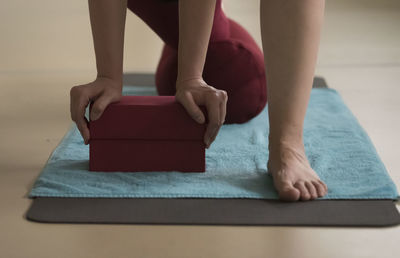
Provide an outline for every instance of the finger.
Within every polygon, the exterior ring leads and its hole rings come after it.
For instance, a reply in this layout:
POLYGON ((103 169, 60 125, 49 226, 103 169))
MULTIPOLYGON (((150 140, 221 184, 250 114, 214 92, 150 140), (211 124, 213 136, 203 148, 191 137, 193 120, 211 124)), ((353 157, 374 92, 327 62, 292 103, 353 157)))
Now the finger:
POLYGON ((219 131, 221 127, 224 123, 225 121, 226 111, 227 95, 226 91, 224 91, 220 90, 218 95, 220 96, 220 125, 210 141, 210 144, 214 141, 217 136, 219 131))
POLYGON ((73 87, 73 89, 71 89, 71 98, 70 105, 71 117, 72 119, 76 124, 86 144, 88 143, 90 136, 89 130, 87 124, 87 119, 85 118, 85 114, 86 108, 90 101, 88 96, 82 87, 73 87))
POLYGON ((91 107, 90 120, 93 121, 94 121, 100 118, 107 106, 111 103, 115 101, 115 98, 111 95, 103 94, 99 97, 93 102, 92 103, 93 106, 91 107))
POLYGON ((85 114, 86 108, 89 102, 89 99, 85 100, 82 99, 73 109, 74 115, 74 120, 84 140, 85 144, 88 144, 90 136, 90 132, 88 126, 88 122, 85 116, 85 114))
POLYGON ((75 122, 77 126, 77 127, 81 134, 84 140, 84 143, 87 145, 89 142, 90 136, 90 132, 88 126, 88 122, 86 118, 84 116, 83 118, 78 120, 75 122))
POLYGON ((76 86, 74 87, 72 87, 70 91, 70 112, 71 118, 74 122, 76 119, 75 120, 76 115, 76 108, 78 104, 79 106, 79 101, 81 93, 80 87, 76 86))
POLYGON ((219 132, 221 126, 219 126, 216 131, 214 131, 213 135, 212 135, 210 140, 209 143, 208 147, 213 143, 217 136, 219 132))
POLYGON ((205 118, 203 113, 196 103, 195 102, 192 95, 190 93, 186 92, 184 93, 176 96, 176 98, 184 107, 190 116, 197 122, 201 124, 203 124, 205 122, 205 118))
POLYGON ((225 121, 226 113, 226 109, 227 101, 228 97, 226 91, 221 91, 222 96, 222 100, 220 106, 220 110, 221 110, 220 114, 221 118, 220 119, 222 125, 225 121))
POLYGON ((204 138, 205 143, 207 148, 210 146, 213 140, 216 136, 218 132, 221 125, 220 114, 220 102, 218 98, 212 97, 213 98, 209 98, 209 100, 206 104, 207 111, 209 120, 209 123, 206 130, 204 138))

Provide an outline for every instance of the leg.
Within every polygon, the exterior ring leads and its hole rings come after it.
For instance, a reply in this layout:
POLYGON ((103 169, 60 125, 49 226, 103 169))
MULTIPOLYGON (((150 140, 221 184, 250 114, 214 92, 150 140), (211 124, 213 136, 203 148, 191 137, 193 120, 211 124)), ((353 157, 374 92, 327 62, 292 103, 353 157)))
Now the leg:
MULTIPOLYGON (((206 82, 219 89, 227 91, 229 98, 225 123, 244 123, 258 114, 266 105, 266 90, 264 64, 262 52, 258 47, 256 43, 244 28, 226 16, 221 7, 221 0, 216 0, 214 19, 207 56, 204 67, 203 76, 206 82)), ((177 76, 177 55, 179 22, 178 17, 178 1, 158 0, 128 0, 128 8, 145 22, 165 43, 156 73, 156 87, 159 95, 175 95, 175 84, 177 76)))
MULTIPOLYGON (((179 31, 178 6, 178 0, 128 0, 127 7, 147 24, 163 41, 167 45, 176 50, 178 49, 179 31)), ((229 26, 221 8, 221 0, 217 0, 214 18, 215 25, 213 25, 210 37, 210 41, 216 41, 224 38, 229 35, 227 30, 229 26)))
POLYGON ((310 165, 305 154, 303 139, 303 124, 311 90, 318 50, 321 26, 323 21, 324 0, 303 0, 299 1, 285 0, 261 0, 260 10, 261 14, 261 28, 265 66, 268 89, 268 106, 270 126, 268 171, 273 177, 275 186, 281 199, 290 201, 315 199, 326 194, 327 188, 310 165))

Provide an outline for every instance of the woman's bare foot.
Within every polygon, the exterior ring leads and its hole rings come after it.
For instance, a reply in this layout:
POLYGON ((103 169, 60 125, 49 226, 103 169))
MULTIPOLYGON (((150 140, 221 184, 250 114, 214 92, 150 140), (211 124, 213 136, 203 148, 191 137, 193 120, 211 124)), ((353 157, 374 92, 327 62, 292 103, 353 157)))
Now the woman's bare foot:
POLYGON ((267 163, 268 171, 273 176, 274 185, 278 192, 280 199, 285 201, 312 200, 324 196, 327 192, 327 187, 325 183, 321 181, 317 174, 311 167, 304 151, 304 146, 300 147, 294 145, 288 146, 281 145, 277 148, 270 148, 268 164, 267 163))

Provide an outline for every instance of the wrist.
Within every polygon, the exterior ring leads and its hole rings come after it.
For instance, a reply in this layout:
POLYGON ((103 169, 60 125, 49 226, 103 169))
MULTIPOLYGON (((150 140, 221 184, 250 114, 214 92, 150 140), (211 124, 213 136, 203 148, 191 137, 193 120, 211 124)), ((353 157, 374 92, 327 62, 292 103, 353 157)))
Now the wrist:
POLYGON ((192 77, 178 77, 176 81, 176 90, 177 90, 183 87, 194 86, 202 86, 207 85, 207 84, 201 76, 194 76, 192 77))
POLYGON ((97 76, 95 80, 97 82, 107 83, 105 84, 109 87, 115 88, 119 90, 122 90, 123 83, 122 76, 120 77, 113 77, 103 76, 97 75, 97 76))

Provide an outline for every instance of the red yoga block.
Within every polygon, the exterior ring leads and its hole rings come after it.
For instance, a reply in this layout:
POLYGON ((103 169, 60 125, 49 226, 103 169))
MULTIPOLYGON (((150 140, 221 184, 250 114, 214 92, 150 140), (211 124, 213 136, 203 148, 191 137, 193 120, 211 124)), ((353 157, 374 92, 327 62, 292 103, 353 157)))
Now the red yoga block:
MULTIPOLYGON (((123 96, 119 102, 110 104, 98 120, 89 122, 90 135, 89 150, 90 154, 89 161, 89 170, 105 172, 135 172, 160 171, 205 172, 205 145, 203 141, 206 125, 195 122, 187 113, 183 106, 175 100, 175 96, 123 96)), ((205 112, 204 107, 200 107, 205 112)))

